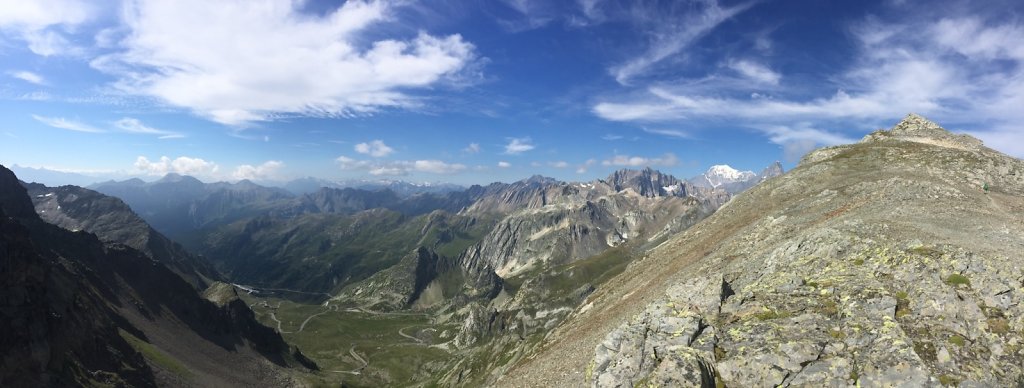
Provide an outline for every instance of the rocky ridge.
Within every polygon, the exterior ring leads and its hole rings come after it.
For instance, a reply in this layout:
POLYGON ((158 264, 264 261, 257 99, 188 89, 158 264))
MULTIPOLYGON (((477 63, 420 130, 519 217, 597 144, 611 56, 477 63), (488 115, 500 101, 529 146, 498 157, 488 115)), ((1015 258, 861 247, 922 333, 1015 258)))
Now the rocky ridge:
MULTIPOLYGON (((0 371, 0 386, 65 386, 248 385, 289 386, 299 383, 287 368, 315 368, 273 330, 258 323, 249 308, 239 299, 219 305, 208 301, 190 284, 149 255, 124 244, 101 240, 93 233, 68 230, 45 222, 37 216, 25 188, 10 171, 0 166, 0 284, 0 303, 3 317, 0 321, 0 343, 5 344, 0 371)), ((98 205, 110 205, 109 199, 93 196, 98 205)))
POLYGON ((807 155, 795 170, 743 193, 700 224, 663 243, 595 293, 544 341, 539 350, 508 372, 498 385, 618 386, 653 385, 710 386, 886 386, 1015 386, 1024 382, 1024 306, 1019 301, 1024 289, 1024 273, 1018 263, 1024 240, 1024 162, 984 148, 978 140, 950 133, 917 115, 910 115, 891 130, 873 133, 857 144, 824 148, 807 155))
POLYGON ((195 286, 199 290, 205 290, 212 282, 223 280, 220 274, 206 261, 193 255, 152 228, 119 199, 107 196, 91 190, 73 186, 62 186, 54 189, 37 183, 27 184, 23 183, 32 199, 37 215, 47 222, 72 231, 84 231, 96 234, 101 240, 124 244, 143 252, 153 259, 162 263, 195 286))

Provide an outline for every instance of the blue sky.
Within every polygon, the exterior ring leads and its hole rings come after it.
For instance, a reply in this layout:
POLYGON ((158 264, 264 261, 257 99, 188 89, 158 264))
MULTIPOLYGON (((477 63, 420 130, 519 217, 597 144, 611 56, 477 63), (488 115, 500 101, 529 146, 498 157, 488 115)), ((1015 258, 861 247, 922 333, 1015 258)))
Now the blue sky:
POLYGON ((778 159, 788 167, 814 147, 855 141, 872 130, 891 126, 909 111, 923 114, 950 129, 975 135, 991 147, 1021 158, 1024 153, 1024 5, 1015 1, 679 1, 543 0, 387 1, 146 1, 0 0, 0 162, 113 177, 139 176, 152 180, 168 172, 190 174, 205 180, 279 180, 308 176, 330 179, 376 178, 471 183, 517 180, 536 173, 567 180, 589 180, 619 168, 651 166, 686 178, 720 162, 755 171, 778 159))

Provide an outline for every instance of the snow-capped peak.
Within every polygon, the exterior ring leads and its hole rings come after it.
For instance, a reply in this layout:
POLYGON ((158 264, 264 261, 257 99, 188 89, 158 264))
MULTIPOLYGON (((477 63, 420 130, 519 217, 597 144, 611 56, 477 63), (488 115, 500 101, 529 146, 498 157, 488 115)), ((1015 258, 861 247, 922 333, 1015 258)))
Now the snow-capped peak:
POLYGON ((722 184, 748 180, 756 176, 756 174, 751 171, 739 171, 727 165, 713 165, 704 173, 704 177, 711 186, 716 187, 722 184))

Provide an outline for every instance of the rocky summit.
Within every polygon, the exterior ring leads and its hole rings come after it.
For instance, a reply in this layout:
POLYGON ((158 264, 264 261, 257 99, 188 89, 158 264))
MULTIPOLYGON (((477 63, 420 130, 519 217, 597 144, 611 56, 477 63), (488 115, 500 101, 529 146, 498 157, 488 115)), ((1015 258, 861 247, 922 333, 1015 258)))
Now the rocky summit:
POLYGON ((989 149, 972 137, 954 134, 913 113, 890 130, 876 131, 855 144, 823 148, 808 154, 795 169, 739 195, 704 221, 664 242, 588 297, 544 343, 497 382, 504 386, 717 386, 740 387, 797 386, 1021 386, 1024 382, 1024 225, 1024 162, 989 149))

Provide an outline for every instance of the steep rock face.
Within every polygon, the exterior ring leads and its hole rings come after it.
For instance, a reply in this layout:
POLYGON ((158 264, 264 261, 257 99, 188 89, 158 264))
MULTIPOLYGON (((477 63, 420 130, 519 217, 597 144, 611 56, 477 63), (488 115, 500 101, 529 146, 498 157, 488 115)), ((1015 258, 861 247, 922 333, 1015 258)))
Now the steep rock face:
POLYGON ((540 177, 534 177, 529 179, 516 182, 510 184, 496 183, 484 187, 474 186, 467 190, 467 194, 475 201, 461 213, 474 214, 506 214, 523 209, 535 209, 549 204, 549 198, 556 197, 561 191, 563 185, 553 179, 540 177))
POLYGON ((47 222, 72 231, 85 231, 96 234, 102 240, 124 244, 143 252, 152 258, 164 264, 195 286, 200 290, 205 289, 211 281, 221 280, 221 276, 206 261, 187 252, 184 248, 168 239, 152 228, 119 199, 107 196, 91 190, 73 186, 65 186, 53 188, 34 183, 25 185, 40 217, 47 222))
POLYGON ((727 386, 943 385, 1012 386, 1024 380, 1024 308, 1017 294, 1024 292, 1024 273, 1018 263, 1024 239, 1024 162, 986 149, 977 142, 947 132, 914 114, 889 131, 874 133, 858 144, 825 148, 809 154, 794 171, 766 182, 738 197, 697 226, 662 245, 590 298, 593 308, 578 313, 552 335, 545 351, 509 374, 537 377, 516 384, 555 384, 587 381, 597 386, 628 385, 647 380, 675 384, 723 382, 727 386), (595 350, 590 360, 569 356, 585 346, 595 350), (543 364, 558 358, 567 369, 543 368, 543 364))
MULTIPOLYGON (((0 204, 0 342, 4 350, 0 360, 0 386, 65 386, 99 384, 142 386, 155 386, 155 377, 143 358, 118 334, 117 316, 105 304, 99 290, 92 288, 77 279, 74 273, 64 268, 56 258, 43 256, 34 246, 30 230, 6 214, 7 208, 16 214, 24 212, 13 206, 7 207, 10 197, 0 204)), ((8 183, 0 185, 4 189, 15 187, 8 183)), ((0 177, 5 177, 4 171, 0 171, 0 177)))
MULTIPOLYGON (((259 384, 282 386, 297 383, 282 367, 298 364, 294 355, 278 334, 256 322, 247 306, 235 304, 226 309, 202 299, 194 287, 163 265, 137 250, 122 244, 104 243, 91 233, 70 231, 42 221, 34 212, 21 217, 1 217, 0 258, 4 287, 0 287, 0 299, 4 305, 0 340, 10 352, 4 354, 0 383, 17 386, 30 385, 54 386, 106 384, 139 386, 196 384, 233 386, 259 384)), ((31 203, 25 190, 9 170, 0 167, 0 192, 21 194, 23 201, 5 200, 0 207, 6 215, 9 202, 13 213, 22 212, 25 202, 31 203)))
POLYGON ((621 191, 628 188, 632 189, 640 195, 648 198, 672 195, 685 196, 692 191, 685 182, 681 181, 670 175, 664 174, 648 167, 641 170, 619 170, 614 172, 607 178, 606 182, 616 191, 621 191))
MULTIPOLYGON (((504 277, 543 265, 557 265, 592 256, 634 239, 641 245, 663 232, 679 230, 693 224, 685 215, 693 211, 705 216, 728 200, 728 193, 712 189, 691 191, 687 184, 671 176, 648 169, 641 171, 622 170, 611 175, 607 181, 572 184, 548 181, 547 186, 526 186, 525 190, 494 197, 504 199, 502 203, 516 203, 520 208, 504 217, 480 243, 469 248, 464 255, 465 261, 483 261, 504 277)), ((464 212, 477 211, 479 202, 464 212)))

